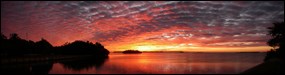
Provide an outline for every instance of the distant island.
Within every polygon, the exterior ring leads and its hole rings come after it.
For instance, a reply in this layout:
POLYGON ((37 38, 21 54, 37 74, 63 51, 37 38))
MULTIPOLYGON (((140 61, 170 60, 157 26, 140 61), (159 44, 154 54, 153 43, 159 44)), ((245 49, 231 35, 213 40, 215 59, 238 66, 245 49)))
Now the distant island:
POLYGON ((137 50, 126 50, 121 53, 128 54, 138 54, 143 53, 137 50))

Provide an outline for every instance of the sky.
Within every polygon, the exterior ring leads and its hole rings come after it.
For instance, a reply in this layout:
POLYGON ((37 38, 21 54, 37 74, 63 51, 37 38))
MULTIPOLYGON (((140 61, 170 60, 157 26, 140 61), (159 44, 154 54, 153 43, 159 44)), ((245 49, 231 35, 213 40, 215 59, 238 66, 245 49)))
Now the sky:
POLYGON ((17 33, 21 38, 36 41, 38 41, 42 38, 46 39, 54 46, 60 46, 67 42, 72 42, 76 40, 81 40, 101 43, 110 51, 120 51, 130 49, 135 49, 143 51, 178 51, 201 52, 263 52, 272 49, 265 44, 270 37, 267 33, 268 30, 265 28, 272 26, 272 22, 277 22, 284 21, 284 1, 1 1, 1 32, 7 36, 12 33, 17 33))

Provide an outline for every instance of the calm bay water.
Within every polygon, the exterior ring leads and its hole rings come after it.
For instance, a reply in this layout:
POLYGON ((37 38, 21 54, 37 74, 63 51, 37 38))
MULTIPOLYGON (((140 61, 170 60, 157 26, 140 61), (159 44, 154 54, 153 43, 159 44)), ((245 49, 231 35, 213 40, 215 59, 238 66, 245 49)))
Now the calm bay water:
POLYGON ((94 62, 84 61, 78 63, 74 62, 66 63, 53 63, 51 69, 47 72, 50 74, 175 74, 217 74, 221 73, 226 74, 237 74, 257 65, 263 62, 264 56, 265 58, 265 53, 152 53, 132 54, 110 53, 109 58, 101 62, 92 64, 94 62))

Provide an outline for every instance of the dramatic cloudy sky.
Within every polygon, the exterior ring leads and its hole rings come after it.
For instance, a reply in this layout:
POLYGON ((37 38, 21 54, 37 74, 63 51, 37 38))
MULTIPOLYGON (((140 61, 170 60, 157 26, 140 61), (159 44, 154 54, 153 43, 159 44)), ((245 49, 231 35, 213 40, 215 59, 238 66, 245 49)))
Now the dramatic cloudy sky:
POLYGON ((21 38, 38 41, 42 38, 44 38, 51 42, 55 47, 63 44, 66 42, 72 42, 76 40, 88 40, 94 42, 101 42, 105 47, 111 51, 130 49, 136 49, 148 51, 154 50, 177 51, 183 50, 184 51, 221 51, 226 52, 237 51, 241 52, 246 51, 266 51, 271 48, 266 45, 266 41, 270 38, 267 34, 266 26, 267 27, 271 26, 273 22, 284 21, 284 1, 235 1, 171 1, 110 1, 106 2, 102 1, 36 1, 27 2, 15 1, 11 2, 7 1, 1 1, 1 32, 7 36, 11 33, 18 33, 21 38))

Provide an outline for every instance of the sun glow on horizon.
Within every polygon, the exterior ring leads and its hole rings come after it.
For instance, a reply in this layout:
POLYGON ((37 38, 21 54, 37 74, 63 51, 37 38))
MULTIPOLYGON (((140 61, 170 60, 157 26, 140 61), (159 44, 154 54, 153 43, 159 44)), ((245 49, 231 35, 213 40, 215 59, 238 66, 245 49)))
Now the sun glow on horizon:
POLYGON ((265 52, 269 50, 270 50, 271 47, 267 46, 262 46, 246 47, 214 47, 198 46, 193 46, 193 44, 189 44, 191 45, 135 45, 123 48, 120 49, 122 50, 115 50, 118 51, 122 51, 130 49, 133 49, 141 51, 176 51, 193 52, 265 52))
POLYGON ((152 51, 158 47, 154 46, 136 46, 135 49, 142 51, 152 51))

